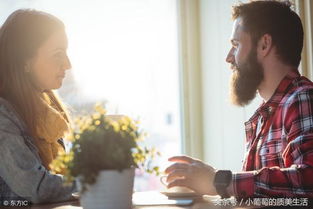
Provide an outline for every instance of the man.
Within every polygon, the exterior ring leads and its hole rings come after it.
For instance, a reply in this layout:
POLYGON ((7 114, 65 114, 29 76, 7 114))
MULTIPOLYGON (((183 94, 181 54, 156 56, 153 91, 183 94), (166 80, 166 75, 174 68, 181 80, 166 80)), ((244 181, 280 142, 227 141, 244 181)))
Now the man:
POLYGON ((175 186, 184 186, 202 194, 214 195, 218 194, 223 197, 234 196, 238 198, 259 197, 313 197, 313 83, 300 75, 297 69, 300 63, 303 44, 303 29, 299 16, 291 10, 289 2, 265 1, 254 1, 233 7, 233 15, 234 23, 231 41, 232 47, 227 56, 226 61, 231 64, 232 73, 231 84, 231 99, 234 104, 242 106, 248 104, 258 92, 264 101, 251 118, 245 123, 247 148, 242 172, 235 173, 227 170, 219 171, 201 161, 185 156, 178 156, 168 159, 176 163, 166 169, 168 185, 169 188, 175 186))

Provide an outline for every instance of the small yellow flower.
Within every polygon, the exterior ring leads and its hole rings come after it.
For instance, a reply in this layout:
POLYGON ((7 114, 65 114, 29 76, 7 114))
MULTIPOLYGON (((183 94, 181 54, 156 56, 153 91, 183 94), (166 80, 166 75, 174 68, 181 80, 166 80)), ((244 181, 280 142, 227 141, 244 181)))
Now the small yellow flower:
POLYGON ((117 122, 113 121, 112 120, 111 124, 115 132, 119 132, 120 130, 119 124, 117 122))
POLYGON ((88 125, 92 123, 92 119, 91 118, 87 118, 84 122, 84 125, 88 125))
POLYGON ((97 113, 93 114, 93 117, 92 115, 93 119, 98 120, 96 119, 100 119, 101 115, 102 114, 97 113))
POLYGON ((106 111, 103 107, 103 104, 101 103, 97 103, 94 108, 95 108, 95 110, 99 113, 104 115, 105 113, 106 115, 106 111))

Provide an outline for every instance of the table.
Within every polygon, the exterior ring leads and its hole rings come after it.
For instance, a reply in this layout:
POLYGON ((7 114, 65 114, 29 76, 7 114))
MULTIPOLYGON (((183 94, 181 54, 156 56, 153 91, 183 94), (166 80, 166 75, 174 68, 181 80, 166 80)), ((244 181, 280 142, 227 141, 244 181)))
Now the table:
MULTIPOLYGON (((167 205, 159 206, 161 205, 155 206, 134 206, 133 209, 166 209, 164 208, 171 209, 222 209, 240 209, 255 208, 257 207, 241 206, 243 207, 237 206, 225 206, 219 205, 215 202, 212 200, 216 200, 217 196, 206 196, 204 197, 195 199, 195 201, 192 205, 184 206, 171 206, 167 205)), ((29 208, 33 209, 82 209, 82 208, 79 203, 79 200, 70 200, 72 201, 67 201, 65 202, 48 204, 34 205, 29 208)))
MULTIPOLYGON (((208 202, 196 202, 196 203, 190 206, 137 206, 133 208, 136 209, 163 209, 167 208, 168 209, 225 209, 229 208, 238 209, 245 209, 250 207, 234 207, 216 206, 212 203, 208 202)), ((78 199, 74 201, 70 201, 59 203, 49 204, 39 205, 35 205, 30 208, 32 209, 82 209, 82 207, 80 207, 78 199)))

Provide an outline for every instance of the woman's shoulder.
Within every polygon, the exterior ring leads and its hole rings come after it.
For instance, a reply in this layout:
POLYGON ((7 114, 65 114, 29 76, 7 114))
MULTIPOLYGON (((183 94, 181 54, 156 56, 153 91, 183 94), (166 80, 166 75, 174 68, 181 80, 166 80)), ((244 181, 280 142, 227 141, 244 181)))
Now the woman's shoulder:
POLYGON ((0 116, 1 118, 5 116, 16 116, 16 113, 15 115, 14 110, 12 106, 9 101, 1 97, 0 98, 0 116))
POLYGON ((10 109, 11 110, 12 109, 13 111, 13 108, 9 101, 2 97, 0 97, 0 109, 1 111, 5 109, 10 109))
POLYGON ((0 131, 12 132, 21 131, 21 128, 22 130, 24 126, 22 121, 20 119, 10 103, 10 102, 5 99, 1 97, 0 98, 0 131))

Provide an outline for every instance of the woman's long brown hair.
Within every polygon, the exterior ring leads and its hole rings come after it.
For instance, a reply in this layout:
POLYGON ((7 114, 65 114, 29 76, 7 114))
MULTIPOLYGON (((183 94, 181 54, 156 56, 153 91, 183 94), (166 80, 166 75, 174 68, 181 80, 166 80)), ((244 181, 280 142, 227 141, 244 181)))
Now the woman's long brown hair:
MULTIPOLYGON (((24 122, 31 136, 38 138, 36 132, 36 128, 38 124, 40 99, 38 91, 31 80, 31 76, 26 71, 27 62, 36 55, 38 49, 55 31, 64 30, 64 24, 58 19, 56 17, 44 12, 26 9, 14 11, 0 28, 0 97, 1 97, 9 101, 17 113, 24 122)), ((68 115, 66 109, 56 94, 51 89, 45 92, 48 99, 58 111, 62 113, 66 120, 69 121, 68 115)))

